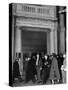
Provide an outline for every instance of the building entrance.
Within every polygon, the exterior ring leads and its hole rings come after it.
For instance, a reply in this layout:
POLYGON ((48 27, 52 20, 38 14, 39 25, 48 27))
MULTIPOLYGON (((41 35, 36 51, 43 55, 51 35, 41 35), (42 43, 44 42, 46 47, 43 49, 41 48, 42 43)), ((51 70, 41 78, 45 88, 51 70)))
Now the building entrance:
MULTIPOLYGON (((47 53, 47 32, 42 31, 41 29, 38 28, 29 28, 29 27, 28 28, 22 28, 21 30, 22 30, 22 35, 21 35, 21 38, 22 38, 22 53, 26 53, 27 55, 30 55, 31 53, 37 53, 38 52, 38 53, 44 52, 47 53), (28 53, 28 54, 27 53, 28 53)), ((47 30, 47 29, 46 30, 47 30)))

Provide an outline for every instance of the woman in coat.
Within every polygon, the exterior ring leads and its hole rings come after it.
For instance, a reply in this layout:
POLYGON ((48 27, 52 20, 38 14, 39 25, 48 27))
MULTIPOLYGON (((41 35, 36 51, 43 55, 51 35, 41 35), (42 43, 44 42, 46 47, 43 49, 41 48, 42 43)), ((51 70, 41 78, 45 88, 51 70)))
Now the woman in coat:
POLYGON ((54 85, 55 81, 55 79, 58 84, 60 77, 60 75, 58 65, 58 63, 56 58, 53 54, 52 61, 52 62, 51 66, 49 79, 51 80, 54 85))

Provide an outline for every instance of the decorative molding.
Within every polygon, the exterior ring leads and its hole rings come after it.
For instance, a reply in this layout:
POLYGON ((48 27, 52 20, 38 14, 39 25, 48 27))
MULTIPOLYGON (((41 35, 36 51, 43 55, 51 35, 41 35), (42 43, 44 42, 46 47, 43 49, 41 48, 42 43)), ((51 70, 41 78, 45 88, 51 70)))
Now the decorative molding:
POLYGON ((16 20, 16 26, 18 26, 23 27, 21 26, 34 27, 45 28, 54 29, 54 26, 55 22, 48 21, 44 20, 46 21, 40 20, 34 19, 36 20, 32 19, 28 19, 22 18, 24 19, 18 18, 16 20))
POLYGON ((31 31, 35 31, 46 32, 50 32, 50 29, 48 28, 41 28, 33 27, 29 27, 25 26, 27 27, 23 26, 19 28, 21 29, 19 30, 31 31))

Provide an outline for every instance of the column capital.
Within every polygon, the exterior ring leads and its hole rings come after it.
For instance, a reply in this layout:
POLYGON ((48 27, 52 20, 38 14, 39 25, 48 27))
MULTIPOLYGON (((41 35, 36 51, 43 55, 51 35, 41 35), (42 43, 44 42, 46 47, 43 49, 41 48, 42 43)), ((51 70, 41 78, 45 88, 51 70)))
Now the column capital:
POLYGON ((57 31, 58 25, 58 23, 56 21, 50 31, 51 32, 57 31))
POLYGON ((16 29, 20 29, 20 26, 16 26, 16 29))
POLYGON ((58 30, 54 28, 53 30, 52 28, 50 32, 54 32, 58 30))
POLYGON ((58 26, 58 22, 55 22, 54 25, 54 30, 58 31, 57 30, 58 26))

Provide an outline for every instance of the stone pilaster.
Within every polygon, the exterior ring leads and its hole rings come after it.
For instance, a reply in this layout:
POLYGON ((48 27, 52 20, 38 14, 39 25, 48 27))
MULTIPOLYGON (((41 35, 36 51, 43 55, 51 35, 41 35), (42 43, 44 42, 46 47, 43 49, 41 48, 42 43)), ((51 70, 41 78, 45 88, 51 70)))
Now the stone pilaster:
MULTIPOLYGON (((59 42, 60 48, 58 49, 60 49, 59 53, 65 53, 65 33, 64 20, 64 14, 60 13, 59 17, 60 15, 60 44, 59 42)), ((63 10, 63 7, 60 7, 60 10, 63 10)))
POLYGON ((15 38, 15 53, 21 53, 21 31, 19 27, 16 27, 16 31, 15 38))
MULTIPOLYGON (((15 58, 14 55, 14 40, 15 42, 14 34, 15 32, 14 31, 15 19, 13 15, 12 20, 12 46, 11 44, 12 48, 12 72, 13 70, 13 63, 15 58)), ((12 74, 13 76, 13 71, 12 74)))
POLYGON ((57 53, 58 50, 56 49, 58 49, 57 46, 57 21, 54 26, 54 53, 58 54, 57 53))
POLYGON ((50 54, 50 32, 47 32, 47 54, 50 54))
POLYGON ((21 33, 22 33, 20 28, 18 27, 16 27, 15 42, 15 57, 17 53, 19 55, 20 52, 19 63, 20 74, 22 75, 23 67, 23 60, 22 56, 23 58, 22 53, 22 44, 21 33))
POLYGON ((51 30, 50 35, 50 54, 54 53, 54 32, 55 31, 51 30))
POLYGON ((65 53, 65 28, 64 27, 62 28, 61 26, 60 37, 60 53, 65 53))

